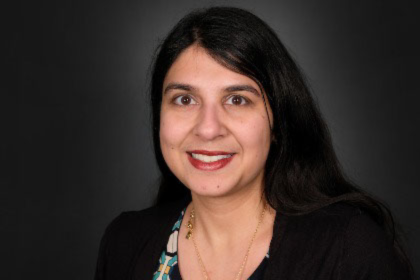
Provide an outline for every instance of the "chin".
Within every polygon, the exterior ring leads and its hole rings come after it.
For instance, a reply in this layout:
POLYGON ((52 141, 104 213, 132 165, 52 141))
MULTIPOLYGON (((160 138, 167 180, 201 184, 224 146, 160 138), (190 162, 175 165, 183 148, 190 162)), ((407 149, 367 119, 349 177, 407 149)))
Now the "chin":
POLYGON ((204 197, 224 197, 229 195, 235 192, 234 189, 235 189, 232 184, 217 182, 207 182, 204 184, 196 183, 187 185, 191 192, 196 195, 204 197))
POLYGON ((188 188, 191 190, 192 194, 193 193, 200 196, 206 196, 215 197, 223 195, 226 191, 220 185, 216 184, 206 184, 204 185, 196 185, 188 188))

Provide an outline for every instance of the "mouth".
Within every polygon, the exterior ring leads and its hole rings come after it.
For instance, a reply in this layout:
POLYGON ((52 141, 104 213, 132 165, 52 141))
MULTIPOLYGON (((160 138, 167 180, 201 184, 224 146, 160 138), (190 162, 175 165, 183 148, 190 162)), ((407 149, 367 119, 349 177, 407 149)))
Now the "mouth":
POLYGON ((212 151, 196 150, 187 152, 190 163, 197 169, 205 171, 212 171, 220 169, 224 167, 229 164, 234 157, 235 153, 231 153, 220 151, 212 151))

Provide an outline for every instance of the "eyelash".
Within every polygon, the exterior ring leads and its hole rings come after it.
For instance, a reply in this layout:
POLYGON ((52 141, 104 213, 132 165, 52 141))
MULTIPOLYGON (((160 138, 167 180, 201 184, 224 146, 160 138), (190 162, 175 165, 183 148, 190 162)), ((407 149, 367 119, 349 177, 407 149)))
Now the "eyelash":
MULTIPOLYGON (((174 97, 172 102, 176 105, 181 106, 196 105, 197 103, 191 95, 181 95, 174 97), (182 102, 179 100, 185 97, 189 97, 191 101, 193 101, 196 103, 192 104, 191 103, 186 105, 180 103, 182 102)), ((236 105, 232 103, 226 105, 242 106, 247 105, 250 103, 249 99, 244 97, 240 95, 232 95, 225 99, 228 100, 229 100, 236 97, 240 98, 242 100, 241 104, 237 105, 236 105)))
POLYGON ((240 95, 232 95, 230 96, 225 100, 229 100, 236 97, 240 98, 243 102, 240 102, 242 103, 238 105, 232 104, 227 104, 230 105, 241 106, 248 105, 250 103, 249 99, 246 98, 240 95))
MULTIPOLYGON (((179 99, 181 99, 185 97, 189 97, 191 101, 193 101, 197 103, 194 99, 194 98, 191 97, 191 95, 181 95, 174 97, 174 98, 172 102, 176 105, 181 106, 188 106, 183 104, 182 104, 179 102, 176 101, 179 99)), ((196 105, 194 104, 187 104, 190 105, 196 105)))

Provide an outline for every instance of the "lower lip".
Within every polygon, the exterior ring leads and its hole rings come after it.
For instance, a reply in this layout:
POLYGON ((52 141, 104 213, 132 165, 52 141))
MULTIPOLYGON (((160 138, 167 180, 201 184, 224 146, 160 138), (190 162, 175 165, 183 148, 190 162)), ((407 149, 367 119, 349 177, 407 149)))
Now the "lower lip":
POLYGON ((234 156, 233 154, 231 157, 222 159, 217 161, 208 163, 206 162, 201 161, 192 157, 192 155, 188 153, 188 158, 191 164, 196 168, 200 170, 207 171, 212 171, 220 169, 224 167, 228 164, 230 163, 234 156))

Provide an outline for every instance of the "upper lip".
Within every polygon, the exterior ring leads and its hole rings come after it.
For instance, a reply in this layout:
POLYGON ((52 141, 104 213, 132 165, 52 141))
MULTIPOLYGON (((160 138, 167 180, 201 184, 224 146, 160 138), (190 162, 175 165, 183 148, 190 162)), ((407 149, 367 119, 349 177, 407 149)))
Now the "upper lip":
POLYGON ((191 153, 197 154, 201 154, 209 156, 224 155, 230 155, 235 153, 233 153, 222 151, 215 151, 199 150, 194 150, 192 151, 187 151, 187 153, 193 154, 191 153))

